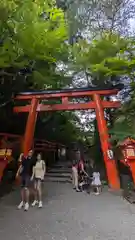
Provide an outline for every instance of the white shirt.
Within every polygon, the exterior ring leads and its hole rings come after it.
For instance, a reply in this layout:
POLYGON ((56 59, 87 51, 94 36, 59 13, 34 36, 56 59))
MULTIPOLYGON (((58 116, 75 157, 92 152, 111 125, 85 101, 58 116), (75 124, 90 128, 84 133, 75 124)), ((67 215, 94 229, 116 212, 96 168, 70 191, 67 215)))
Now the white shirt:
POLYGON ((93 178, 92 185, 97 185, 95 186, 101 185, 100 174, 99 172, 94 172, 93 174, 93 178))
POLYGON ((34 177, 37 178, 44 180, 42 179, 44 179, 45 171, 45 163, 42 159, 41 161, 37 161, 35 166, 34 167, 34 177))

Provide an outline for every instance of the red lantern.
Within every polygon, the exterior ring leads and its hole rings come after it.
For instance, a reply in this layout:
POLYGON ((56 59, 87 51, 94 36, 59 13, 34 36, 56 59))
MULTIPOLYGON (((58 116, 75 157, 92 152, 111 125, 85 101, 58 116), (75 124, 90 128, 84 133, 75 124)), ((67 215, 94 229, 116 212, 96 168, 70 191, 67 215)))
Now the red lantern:
POLYGON ((135 148, 134 144, 129 144, 131 145, 127 145, 125 151, 126 158, 131 160, 134 159, 135 159, 135 148))
POLYGON ((125 160, 130 160, 135 159, 135 141, 131 139, 127 138, 129 139, 127 139, 120 144, 121 148, 122 148, 122 150, 125 160))

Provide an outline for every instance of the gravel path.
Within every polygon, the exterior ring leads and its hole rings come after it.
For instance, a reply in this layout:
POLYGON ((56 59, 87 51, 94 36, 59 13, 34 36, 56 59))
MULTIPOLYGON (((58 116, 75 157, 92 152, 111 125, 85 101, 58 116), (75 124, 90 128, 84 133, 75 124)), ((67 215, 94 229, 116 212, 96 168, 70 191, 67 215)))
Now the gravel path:
POLYGON ((135 240, 135 206, 129 204, 118 196, 116 196, 104 190, 104 191, 100 196, 88 195, 84 193, 77 193, 73 191, 70 184, 54 183, 45 183, 44 190, 44 209, 30 208, 28 212, 24 212, 23 210, 17 210, 16 207, 19 201, 19 193, 16 191, 3 198, 0 203, 0 240, 72 240, 135 240))

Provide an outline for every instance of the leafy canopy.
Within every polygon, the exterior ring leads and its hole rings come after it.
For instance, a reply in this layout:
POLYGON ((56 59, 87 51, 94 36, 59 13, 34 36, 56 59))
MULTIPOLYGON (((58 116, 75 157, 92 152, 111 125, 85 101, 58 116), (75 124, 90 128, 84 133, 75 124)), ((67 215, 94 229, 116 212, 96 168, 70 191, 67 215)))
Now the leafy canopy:
MULTIPOLYGON (((44 89, 47 87, 58 88, 65 86, 71 79, 56 69, 58 62, 62 62, 68 59, 68 45, 65 43, 68 38, 68 30, 63 11, 56 7, 55 1, 39 0, 32 1, 30 0, 0 0, 0 33, 1 37, 0 42, 0 79, 2 79, 3 84, 0 85, 0 89, 3 94, 0 97, 0 103, 6 102, 6 100, 10 100, 12 93, 32 89, 44 89)), ((65 141, 75 141, 80 135, 80 131, 76 127, 75 122, 73 122, 74 114, 65 113, 41 114, 41 121, 38 121, 40 125, 36 134, 48 138, 51 136, 51 140, 57 139, 61 141, 65 138, 65 141), (49 124, 49 128, 46 122, 47 121, 49 124), (53 118, 53 122, 49 119, 53 118), (49 116, 48 122, 47 120, 49 116)), ((22 118, 18 120, 19 126, 15 123, 14 117, 10 115, 10 128, 9 125, 9 115, 4 117, 1 110, 1 121, 3 121, 1 125, 8 123, 6 128, 11 129, 11 133, 15 129, 15 133, 22 134, 22 130, 20 126, 20 120, 22 127, 23 122, 22 118)))
POLYGON ((0 31, 1 35, 0 54, 0 67, 7 67, 12 66, 17 67, 21 67, 29 64, 30 60, 36 61, 37 60, 44 60, 48 62, 56 62, 57 56, 59 56, 63 50, 64 46, 64 42, 67 38, 67 27, 65 23, 64 14, 62 10, 57 8, 56 7, 53 1, 45 1, 41 0, 37 1, 23 0, 3 0, 5 1, 0 0, 0 31))
POLYGON ((93 78, 97 78, 101 81, 98 82, 104 81, 103 82, 111 76, 119 76, 126 75, 130 76, 133 71, 135 66, 134 53, 134 43, 133 39, 129 39, 123 38, 120 36, 116 34, 104 33, 104 35, 100 38, 91 42, 89 42, 85 40, 80 40, 79 43, 74 44, 72 54, 73 61, 75 62, 75 68, 82 71, 87 70, 87 72, 91 74, 93 78))
POLYGON ((121 108, 116 112, 116 118, 114 123, 114 127, 110 130, 111 135, 112 133, 112 138, 116 139, 117 140, 121 141, 128 137, 130 137, 135 138, 135 93, 134 88, 131 93, 130 99, 126 102, 122 104, 121 108))

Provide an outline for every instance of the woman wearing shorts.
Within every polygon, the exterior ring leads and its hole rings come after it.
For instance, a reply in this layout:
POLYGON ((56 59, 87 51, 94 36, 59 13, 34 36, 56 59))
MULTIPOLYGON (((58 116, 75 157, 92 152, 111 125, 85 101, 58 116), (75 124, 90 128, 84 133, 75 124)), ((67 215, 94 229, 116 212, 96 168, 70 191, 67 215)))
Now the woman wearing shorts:
POLYGON ((34 206, 38 204, 38 207, 41 208, 42 208, 42 182, 44 178, 46 172, 46 168, 45 161, 42 160, 42 157, 40 153, 37 156, 37 160, 35 166, 33 168, 33 173, 31 179, 32 180, 34 180, 35 197, 35 198, 32 204, 32 206, 34 206))

